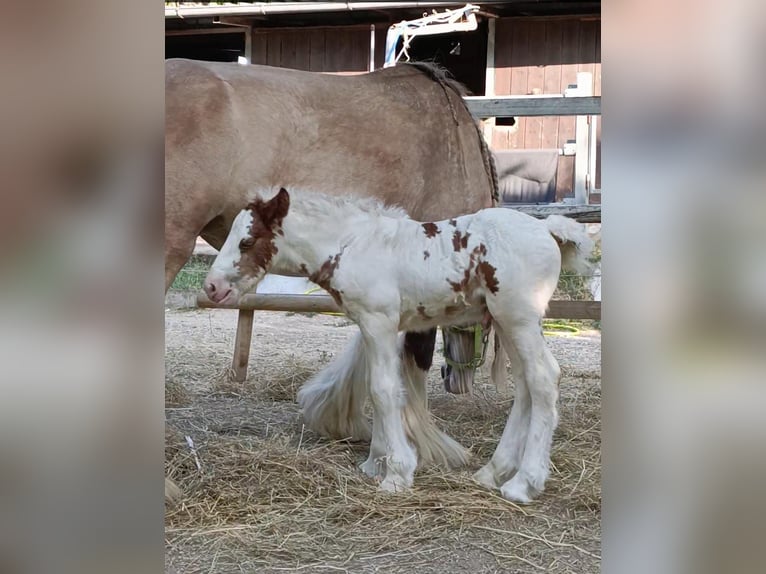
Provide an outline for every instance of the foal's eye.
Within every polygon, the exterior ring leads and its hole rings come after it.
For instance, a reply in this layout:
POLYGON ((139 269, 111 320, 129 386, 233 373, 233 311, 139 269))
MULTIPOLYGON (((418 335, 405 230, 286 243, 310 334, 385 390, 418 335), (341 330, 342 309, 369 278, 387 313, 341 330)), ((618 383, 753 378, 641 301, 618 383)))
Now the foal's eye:
POLYGON ((240 250, 245 250, 249 249, 253 247, 255 240, 251 237, 246 237, 240 241, 239 246, 240 250))

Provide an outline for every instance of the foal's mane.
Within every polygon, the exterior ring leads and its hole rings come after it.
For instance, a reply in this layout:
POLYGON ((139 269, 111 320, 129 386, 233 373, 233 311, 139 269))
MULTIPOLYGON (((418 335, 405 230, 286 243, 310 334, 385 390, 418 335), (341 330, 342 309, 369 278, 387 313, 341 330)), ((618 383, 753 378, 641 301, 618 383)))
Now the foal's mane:
MULTIPOLYGON (((344 219, 362 215, 370 215, 397 219, 408 218, 407 214, 403 208, 396 206, 387 206, 375 198, 346 195, 330 195, 321 192, 290 188, 286 188, 290 196, 290 207, 288 213, 298 211, 314 217, 344 219)), ((271 199, 278 190, 271 190, 267 192, 262 190, 256 190, 256 196, 264 200, 271 199)))

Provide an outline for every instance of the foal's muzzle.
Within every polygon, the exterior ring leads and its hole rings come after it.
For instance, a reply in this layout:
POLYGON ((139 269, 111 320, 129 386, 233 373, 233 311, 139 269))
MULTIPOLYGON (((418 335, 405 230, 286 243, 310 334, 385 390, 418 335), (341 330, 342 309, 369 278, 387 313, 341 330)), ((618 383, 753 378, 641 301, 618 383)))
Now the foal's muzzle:
POLYGON ((222 277, 208 277, 205 282, 203 287, 206 294, 210 300, 216 303, 222 303, 231 295, 233 288, 231 283, 226 279, 222 277))

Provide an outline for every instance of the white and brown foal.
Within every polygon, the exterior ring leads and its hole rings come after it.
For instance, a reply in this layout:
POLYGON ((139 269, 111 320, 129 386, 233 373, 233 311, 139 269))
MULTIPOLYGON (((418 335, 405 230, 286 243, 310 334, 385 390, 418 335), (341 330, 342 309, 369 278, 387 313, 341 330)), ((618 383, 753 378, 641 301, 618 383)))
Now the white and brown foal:
MULTIPOLYGON (((230 232, 205 281, 204 289, 214 302, 229 302, 254 289, 266 273, 306 277, 326 289, 361 330, 367 374, 373 409, 373 424, 369 458, 360 466, 365 473, 380 480, 380 489, 394 491, 411 487, 419 453, 435 447, 428 442, 450 442, 442 432, 421 436, 421 429, 405 415, 405 402, 423 402, 424 389, 409 389, 407 394, 400 375, 398 332, 425 330, 440 325, 472 325, 490 317, 504 350, 512 357, 516 400, 493 458, 474 477, 484 485, 499 489, 506 499, 526 503, 543 490, 549 471, 550 448, 557 417, 559 366, 544 343, 540 323, 557 283, 562 263, 573 269, 585 269, 591 245, 582 225, 556 215, 541 221, 511 209, 493 208, 446 221, 421 223, 408 218, 402 209, 386 207, 374 200, 281 190, 276 193, 255 194, 251 203, 236 217, 230 232)), ((311 408, 311 381, 298 394, 304 413, 311 408)), ((499 352, 500 368, 492 370, 506 378, 504 355, 499 352)))

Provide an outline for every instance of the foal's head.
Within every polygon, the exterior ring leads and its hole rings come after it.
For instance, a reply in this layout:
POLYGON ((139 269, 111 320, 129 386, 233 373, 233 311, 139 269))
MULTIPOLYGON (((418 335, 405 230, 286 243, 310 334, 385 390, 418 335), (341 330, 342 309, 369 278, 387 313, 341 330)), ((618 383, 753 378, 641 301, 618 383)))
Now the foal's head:
POLYGON ((288 192, 283 188, 270 201, 257 198, 238 214, 233 223, 230 231, 204 282, 204 289, 209 298, 216 303, 229 303, 237 301, 241 295, 255 290, 258 284, 270 269, 273 257, 277 252, 275 237, 282 234, 282 223, 289 209, 290 201, 288 192))

